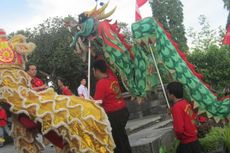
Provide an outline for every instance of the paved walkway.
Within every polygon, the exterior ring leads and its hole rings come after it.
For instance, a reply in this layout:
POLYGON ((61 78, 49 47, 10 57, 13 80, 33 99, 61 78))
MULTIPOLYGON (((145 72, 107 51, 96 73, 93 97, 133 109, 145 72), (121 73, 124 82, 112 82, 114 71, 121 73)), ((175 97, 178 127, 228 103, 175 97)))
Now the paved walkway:
MULTIPOLYGON (((0 148, 0 153, 18 153, 14 147, 14 145, 13 144, 9 144, 7 145, 3 146, 5 147, 0 148)), ((52 147, 49 147, 45 148, 45 150, 40 153, 55 153, 54 148, 52 147)))
MULTIPOLYGON (((161 132, 165 130, 154 130, 160 128, 165 125, 166 125, 171 122, 171 120, 161 121, 160 123, 161 117, 158 115, 151 115, 153 116, 149 116, 139 119, 132 120, 128 121, 126 128, 128 132, 131 132, 129 137, 131 145, 134 146, 142 144, 145 142, 146 144, 146 142, 142 140, 146 140, 146 137, 153 136, 153 134, 157 134, 163 133, 161 132), (132 132, 133 130, 134 132, 134 133, 132 132)), ((15 149, 13 144, 9 144, 1 148, 0 149, 0 153, 17 153, 17 151, 15 149)), ((48 147, 41 153, 55 153, 54 148, 52 147, 48 147)))
POLYGON ((158 114, 157 116, 155 115, 151 116, 144 117, 140 119, 129 120, 126 126, 126 130, 132 131, 139 128, 145 127, 147 125, 155 123, 160 121, 161 118, 158 114))

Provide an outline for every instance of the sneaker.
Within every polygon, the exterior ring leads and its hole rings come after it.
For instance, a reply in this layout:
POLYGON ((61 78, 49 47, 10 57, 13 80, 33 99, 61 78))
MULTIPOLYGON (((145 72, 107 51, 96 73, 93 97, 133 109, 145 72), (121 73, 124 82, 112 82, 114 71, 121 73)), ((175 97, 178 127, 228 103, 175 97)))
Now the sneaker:
POLYGON ((5 139, 1 137, 0 138, 0 148, 4 146, 5 139))
POLYGON ((5 141, 5 139, 1 137, 0 138, 0 144, 3 144, 5 141))

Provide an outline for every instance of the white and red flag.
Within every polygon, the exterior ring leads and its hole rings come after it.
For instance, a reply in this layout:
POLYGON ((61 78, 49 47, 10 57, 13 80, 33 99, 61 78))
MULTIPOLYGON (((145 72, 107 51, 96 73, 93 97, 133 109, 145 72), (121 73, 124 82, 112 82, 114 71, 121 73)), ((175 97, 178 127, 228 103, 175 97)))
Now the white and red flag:
POLYGON ((138 21, 142 19, 139 8, 145 4, 148 0, 136 0, 136 4, 135 17, 135 21, 138 21))
POLYGON ((228 45, 230 45, 230 25, 228 25, 227 31, 224 37, 223 44, 228 45))

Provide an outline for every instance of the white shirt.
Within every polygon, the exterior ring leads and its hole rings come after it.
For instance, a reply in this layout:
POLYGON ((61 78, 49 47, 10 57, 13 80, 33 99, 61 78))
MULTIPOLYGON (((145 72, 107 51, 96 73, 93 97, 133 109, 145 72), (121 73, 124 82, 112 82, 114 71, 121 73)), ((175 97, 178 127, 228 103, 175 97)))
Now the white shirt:
POLYGON ((78 90, 77 88, 78 94, 79 96, 83 96, 85 99, 89 99, 89 96, 87 87, 85 87, 85 86, 81 84, 78 88, 78 90))

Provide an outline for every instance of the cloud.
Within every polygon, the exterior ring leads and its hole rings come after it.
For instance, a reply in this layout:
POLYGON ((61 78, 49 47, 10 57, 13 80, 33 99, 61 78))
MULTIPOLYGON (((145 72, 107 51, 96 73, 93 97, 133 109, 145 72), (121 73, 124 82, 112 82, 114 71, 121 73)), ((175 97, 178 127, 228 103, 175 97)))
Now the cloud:
POLYGON ((59 16, 64 17, 70 14, 71 15, 76 16, 82 12, 86 8, 90 8, 94 5, 93 4, 92 0, 85 0, 81 2, 78 0, 27 0, 28 6, 33 10, 35 14, 32 20, 30 21, 30 25, 35 25, 41 23, 48 18, 51 17, 59 16))
MULTIPOLYGON (((17 30, 34 27, 43 22, 49 17, 62 16, 62 17, 66 16, 70 14, 76 16, 87 9, 89 9, 93 7, 95 3, 93 0, 86 0, 82 1, 76 0, 25 0, 25 4, 23 9, 31 10, 26 14, 19 12, 12 12, 10 13, 18 14, 18 16, 14 18, 11 18, 6 15, 4 15, 5 20, 3 21, 6 21, 2 24, 0 26, 2 26, 9 32, 17 31, 17 30)), ((2 17, 3 15, 0 15, 1 19, 2 17)), ((14 7, 18 7, 16 6, 11 6, 14 7)))
POLYGON ((182 0, 182 2, 184 6, 183 11, 184 9, 184 23, 186 27, 186 28, 191 27, 192 27, 197 31, 201 30, 200 29, 198 18, 201 15, 205 15, 210 23, 211 27, 216 29, 220 26, 225 27, 227 19, 228 12, 222 7, 224 6, 223 1, 217 0, 208 0, 210 1, 202 0, 182 0))
MULTIPOLYGON (((49 17, 60 16, 66 16, 70 14, 76 17, 78 17, 76 16, 84 11, 89 10, 94 7, 96 3, 95 2, 94 0, 86 0, 82 1, 76 0, 64 0, 66 1, 60 0, 27 0, 29 6, 35 11, 37 15, 34 18, 34 20, 40 21, 45 19, 49 17)), ((111 10, 113 7, 117 6, 117 9, 111 19, 130 23, 134 22, 134 16, 135 0, 111 0, 109 6, 107 10, 111 10)), ((106 0, 102 1, 106 3, 106 0)), ((148 15, 151 16, 151 13, 148 15)))
MULTIPOLYGON (((10 32, 22 29, 33 27, 41 23, 45 20, 50 17, 59 16, 63 17, 69 15, 69 14, 75 17, 82 12, 90 9, 95 6, 95 0, 35 0, 25 0, 25 9, 29 9, 29 13, 25 14, 21 14, 18 18, 7 20, 2 25, 10 32)), ((184 5, 184 22, 187 29, 190 25, 196 29, 199 29, 198 19, 199 15, 204 14, 208 19, 212 27, 216 28, 221 25, 225 27, 227 16, 227 11, 223 9, 223 2, 219 0, 209 0, 207 6, 207 1, 203 0, 181 0, 184 5)), ((117 6, 117 9, 111 19, 128 23, 130 24, 134 22, 135 18, 135 0, 110 0, 110 5, 108 9, 109 11, 115 6, 117 6)), ((140 10, 143 17, 151 16, 152 14, 151 9, 149 4, 147 3, 140 10)), ((12 12, 15 13, 20 14, 20 12, 12 12)), ((103 0, 101 1, 105 2, 108 0, 103 0)))

